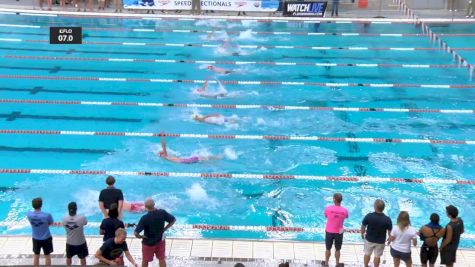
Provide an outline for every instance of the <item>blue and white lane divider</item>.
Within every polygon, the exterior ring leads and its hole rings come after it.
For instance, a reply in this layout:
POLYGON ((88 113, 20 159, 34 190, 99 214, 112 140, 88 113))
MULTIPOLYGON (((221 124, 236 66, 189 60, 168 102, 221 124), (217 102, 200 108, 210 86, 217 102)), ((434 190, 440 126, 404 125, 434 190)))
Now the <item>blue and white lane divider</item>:
POLYGON ((181 103, 169 103, 147 102, 125 102, 103 101, 73 100, 50 100, 28 99, 0 99, 0 104, 5 103, 9 104, 13 103, 20 104, 35 104, 58 105, 110 106, 137 106, 144 107, 195 108, 226 109, 252 109, 275 110, 297 110, 320 111, 353 112, 379 112, 402 113, 430 113, 453 114, 475 114, 475 109, 419 109, 397 108, 382 108, 360 107, 334 107, 304 106, 278 105, 228 104, 201 104, 191 103, 187 104, 181 103))
MULTIPOLYGON (((280 81, 266 81, 254 80, 250 81, 240 80, 221 80, 220 83, 227 85, 261 85, 278 86, 282 85, 287 86, 303 86, 326 87, 334 88, 337 87, 361 87, 384 88, 422 88, 445 89, 475 89, 475 84, 421 84, 385 83, 338 83, 316 82, 302 82, 280 81)), ((162 83, 171 84, 175 83, 196 84, 202 84, 206 82, 205 80, 192 80, 170 79, 144 78, 107 77, 66 76, 53 76, 31 75, 5 75, 0 74, 0 79, 31 80, 54 80, 77 81, 91 81, 114 82, 139 82, 162 83)), ((216 80, 209 80, 208 84, 217 84, 216 80)))
POLYGON ((61 135, 94 136, 113 136, 136 137, 166 137, 181 138, 204 139, 220 139, 235 140, 239 139, 244 140, 279 140, 302 141, 338 142, 379 143, 396 143, 419 144, 434 144, 457 145, 475 145, 475 140, 454 140, 432 139, 393 138, 384 138, 380 137, 374 138, 360 138, 338 137, 313 136, 299 135, 245 135, 205 134, 183 133, 170 133, 138 132, 119 132, 87 131, 53 130, 27 130, 5 129, 0 129, 0 134, 19 135, 61 135))

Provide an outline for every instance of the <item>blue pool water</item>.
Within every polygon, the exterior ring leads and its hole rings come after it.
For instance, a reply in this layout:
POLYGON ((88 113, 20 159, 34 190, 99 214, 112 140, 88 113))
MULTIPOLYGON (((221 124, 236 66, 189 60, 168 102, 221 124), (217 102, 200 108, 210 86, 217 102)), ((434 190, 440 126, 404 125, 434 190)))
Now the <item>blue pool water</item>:
MULTIPOLYGON (((474 110, 475 106, 475 86, 465 68, 446 68, 359 67, 351 66, 325 67, 294 65, 247 64, 243 65, 216 64, 236 72, 224 77, 206 71, 206 64, 111 61, 98 59, 109 59, 257 61, 357 64, 421 64, 448 65, 455 64, 449 54, 440 50, 422 50, 418 51, 275 49, 230 48, 234 54, 211 47, 134 46, 121 43, 223 44, 223 38, 230 38, 231 45, 260 45, 391 48, 436 48, 426 36, 349 36, 259 35, 254 32, 304 32, 390 34, 421 34, 421 29, 409 24, 335 24, 239 22, 113 19, 47 17, 0 15, 0 23, 5 24, 0 31, 0 75, 71 77, 130 78, 192 80, 216 79, 223 80, 383 84, 389 83, 473 85, 473 89, 417 88, 333 87, 274 85, 225 85, 230 97, 215 99, 200 98, 191 92, 201 84, 176 83, 126 82, 1 78, 0 99, 34 100, 120 101, 124 102, 282 105, 305 106, 474 110), (51 45, 41 41, 49 40, 48 25, 82 26, 86 42, 109 42, 109 44, 51 45), (144 29, 196 30, 201 32, 145 32, 144 29), (41 56, 71 58, 58 60, 37 58, 41 56), (204 31, 216 31, 210 39, 204 31), (34 28, 17 25, 45 26, 34 28)), ((0 138, 0 169, 66 169, 136 171, 195 172, 348 176, 364 176, 474 180, 475 167, 474 146, 446 144, 325 142, 309 141, 167 138, 169 149, 179 155, 218 155, 223 159, 205 163, 181 165, 163 161, 155 155, 159 148, 159 139, 148 137, 2 134, 0 138)), ((324 227, 323 208, 330 204, 333 192, 341 192, 350 215, 346 228, 359 228, 363 216, 371 210, 374 199, 381 198, 387 202, 386 212, 395 220, 401 210, 409 211, 414 226, 418 227, 427 222, 430 213, 438 212, 446 223, 444 207, 451 203, 459 208, 469 234, 475 234, 475 190, 473 185, 453 185, 397 183, 357 183, 326 181, 236 179, 212 179, 134 176, 117 176, 117 186, 122 189, 127 201, 139 201, 151 195, 159 205, 173 213, 181 224, 204 224, 324 227)), ((474 114, 313 111, 306 110, 224 109, 130 106, 71 105, 0 103, 0 129, 191 133, 198 134, 283 135, 461 140, 473 140, 475 125, 474 114), (219 113, 238 119, 238 123, 221 126, 197 123, 190 118, 195 111, 201 114, 219 113)), ((104 176, 18 174, 2 174, 0 181, 0 234, 27 234, 31 229, 14 224, 24 222, 32 197, 43 196, 45 209, 58 221, 64 215, 68 201, 76 201, 92 223, 102 219, 96 205, 99 192, 104 186, 104 176)), ((323 240, 322 234, 282 234, 222 231, 192 232, 174 231, 169 235, 186 236, 312 240, 323 240)), ((473 47, 474 37, 447 37, 447 41, 462 47, 473 47)), ((444 33, 474 32, 462 25, 450 25, 443 28, 444 33)), ((475 240, 466 238, 461 242, 464 247, 475 248, 475 240)), ((469 50, 459 54, 474 64, 475 59, 469 50)), ((140 215, 125 214, 125 222, 136 222, 140 215)), ((345 240, 360 241, 358 236, 347 234, 345 240)), ((87 228, 88 234, 97 234, 97 228, 87 228)), ((55 227, 54 233, 63 235, 63 230, 55 227)))

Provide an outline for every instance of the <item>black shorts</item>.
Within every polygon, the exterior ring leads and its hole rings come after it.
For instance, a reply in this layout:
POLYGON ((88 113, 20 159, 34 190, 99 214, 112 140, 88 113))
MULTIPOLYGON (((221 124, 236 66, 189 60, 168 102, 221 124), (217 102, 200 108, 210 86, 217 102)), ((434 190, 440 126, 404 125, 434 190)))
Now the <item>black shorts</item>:
POLYGON ((39 240, 33 239, 33 251, 35 255, 39 255, 41 253, 41 249, 43 249, 43 251, 44 255, 48 255, 52 253, 53 251, 53 246, 52 237, 49 238, 45 240, 39 240))
POLYGON ((89 254, 88 252, 88 248, 86 243, 76 246, 66 244, 66 256, 67 258, 71 258, 75 256, 76 255, 81 259, 82 259, 86 258, 89 254))
POLYGON ((421 247, 420 255, 420 259, 422 264, 427 264, 428 261, 431 264, 435 264, 436 260, 438 256, 438 247, 430 247, 428 246, 424 243, 421 247))
POLYGON ((331 250, 334 241, 336 251, 340 251, 342 246, 343 238, 343 233, 340 234, 336 233, 330 233, 326 232, 325 236, 325 240, 326 250, 331 250))
POLYGON ((456 248, 455 248, 451 246, 446 246, 441 252, 440 254, 441 258, 441 264, 450 265, 454 265, 452 264, 456 262, 456 248))
POLYGON ((399 250, 394 250, 391 246, 390 253, 393 258, 395 258, 399 259, 405 262, 407 262, 411 260, 411 252, 407 253, 398 251, 399 250))

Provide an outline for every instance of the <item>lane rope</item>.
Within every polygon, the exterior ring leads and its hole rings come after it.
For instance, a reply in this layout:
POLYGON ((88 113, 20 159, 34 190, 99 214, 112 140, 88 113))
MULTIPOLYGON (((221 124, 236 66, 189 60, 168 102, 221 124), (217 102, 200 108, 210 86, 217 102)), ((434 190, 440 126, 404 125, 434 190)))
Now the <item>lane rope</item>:
POLYGON ((373 68, 405 68, 418 69, 422 68, 426 69, 435 68, 459 68, 459 65, 449 64, 389 64, 367 63, 340 63, 318 62, 297 62, 275 61, 241 61, 205 60, 191 60, 161 59, 122 58, 111 58, 77 57, 47 56, 4 55, 3 58, 14 59, 53 60, 76 61, 91 61, 114 62, 138 62, 161 63, 177 63, 200 64, 212 64, 235 65, 260 65, 291 66, 305 66, 328 67, 350 67, 373 68))
POLYGON ((91 131, 49 130, 26 130, 4 129, 0 129, 0 134, 36 135, 66 135, 89 136, 114 136, 137 137, 167 137, 180 138, 203 139, 220 139, 235 140, 239 139, 246 140, 279 140, 302 141, 342 142, 361 143, 399 143, 422 144, 434 144, 457 145, 475 145, 475 140, 453 140, 431 139, 415 139, 393 138, 361 138, 339 137, 306 136, 292 135, 240 135, 208 134, 174 133, 133 132, 113 132, 91 131))
POLYGON ((434 177, 416 178, 396 178, 365 176, 326 176, 304 175, 263 174, 231 173, 193 173, 171 172, 137 171, 124 171, 102 170, 75 170, 53 169, 0 169, 0 174, 41 174, 64 175, 104 175, 143 176, 160 177, 189 178, 224 179, 260 179, 285 180, 296 179, 294 180, 321 181, 359 183, 369 183, 373 184, 384 183, 423 184, 459 185, 465 185, 470 186, 475 185, 475 180, 446 179, 442 179, 434 177))
MULTIPOLYGON (((235 231, 258 232, 275 232, 298 233, 302 233, 325 234, 325 227, 307 227, 285 226, 262 226, 240 225, 222 225, 200 224, 174 224, 171 230, 188 230, 211 231, 235 231)), ((13 227, 11 226, 29 227, 30 223, 23 221, 18 222, 0 222, 0 227, 13 227)), ((360 234, 360 229, 352 228, 345 228, 344 232, 348 234, 360 234)), ((102 222, 89 222, 85 227, 88 228, 99 228, 102 222)), ((475 234, 463 233, 463 239, 475 239, 475 234)), ((63 222, 54 222, 52 226, 55 227, 63 227, 63 222)), ((130 227, 134 227, 137 223, 125 223, 130 227)))
MULTIPOLYGON (((439 48, 429 47, 359 47, 355 46, 345 47, 313 46, 292 45, 229 45, 229 47, 248 49, 281 49, 285 50, 294 49, 321 50, 333 50, 360 51, 364 50, 371 51, 406 51, 404 52, 413 51, 435 51, 440 50, 439 48)), ((84 41, 83 44, 106 45, 136 46, 148 46, 171 47, 194 47, 217 48, 221 46, 217 44, 187 43, 157 43, 135 42, 110 42, 84 41)), ((14 39, 2 38, 0 41, 9 42, 19 42, 42 43, 49 43, 49 40, 29 39, 25 40, 21 39, 14 39)), ((455 50, 474 51, 475 47, 468 47, 466 48, 451 48, 455 50)))
MULTIPOLYGON (((402 87, 413 88, 426 88, 449 89, 455 88, 458 89, 466 89, 475 88, 475 84, 411 84, 389 83, 381 84, 383 83, 332 83, 310 82, 273 81, 260 81, 256 80, 252 81, 236 80, 221 80, 221 84, 246 85, 275 85, 298 86, 306 86, 329 87, 333 88, 338 87, 363 87, 386 88, 398 88, 402 87)), ((29 75, 6 75, 0 75, 0 79, 24 79, 29 80, 33 79, 44 80, 69 80, 92 81, 115 82, 141 82, 164 83, 175 83, 198 84, 203 84, 205 80, 192 80, 170 79, 140 78, 105 77, 63 76, 51 76, 29 75)), ((212 79, 208 84, 215 84, 218 82, 212 79)))
POLYGON ((452 109, 419 109, 397 108, 384 108, 350 107, 337 107, 315 106, 296 106, 274 105, 256 105, 226 104, 189 104, 175 103, 139 102, 119 102, 97 101, 67 100, 44 100, 22 99, 0 99, 0 103, 36 104, 69 105, 104 106, 130 106, 153 107, 166 107, 189 108, 201 108, 224 109, 261 109, 274 111, 275 110, 300 110, 323 111, 360 112, 381 112, 404 113, 431 113, 454 114, 471 114, 475 113, 475 109, 460 109, 456 110, 452 109))

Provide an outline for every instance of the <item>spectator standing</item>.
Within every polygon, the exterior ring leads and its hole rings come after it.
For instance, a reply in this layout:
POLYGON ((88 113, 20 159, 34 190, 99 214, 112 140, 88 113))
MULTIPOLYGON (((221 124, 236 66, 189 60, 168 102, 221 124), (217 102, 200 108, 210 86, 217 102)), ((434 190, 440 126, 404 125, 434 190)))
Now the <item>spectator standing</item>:
POLYGON ((114 265, 124 266, 123 255, 125 255, 129 261, 133 266, 138 267, 138 265, 130 253, 126 241, 127 233, 124 228, 119 228, 115 233, 115 237, 107 240, 103 244, 96 253, 96 258, 100 260, 101 263, 108 265, 114 265))
POLYGON ((148 213, 142 216, 135 230, 135 236, 142 239, 142 267, 148 267, 149 262, 153 262, 154 254, 159 261, 159 267, 166 267, 165 254, 165 243, 164 232, 170 228, 176 221, 175 217, 162 209, 156 209, 153 199, 147 198, 144 203, 148 213), (144 235, 139 234, 143 231, 144 235), (165 221, 168 224, 165 226, 165 221))
POLYGON ((119 12, 122 13, 123 7, 123 5, 122 0, 114 0, 115 9, 115 13, 119 12))
POLYGON ((456 8, 455 5, 455 3, 456 5, 455 0, 446 0, 448 1, 447 4, 447 9, 450 11, 448 12, 457 11, 455 8, 456 8))
POLYGON ((192 9, 191 13, 193 14, 197 14, 200 15, 201 13, 201 1, 199 0, 192 0, 192 9))
POLYGON ((39 6, 42 11, 43 9, 43 5, 45 1, 47 2, 48 6, 48 10, 51 11, 52 9, 52 0, 39 0, 39 6))
POLYGON ((418 245, 417 244, 417 231, 412 227, 410 223, 410 219, 409 215, 407 211, 401 211, 397 219, 397 227, 393 228, 389 236, 388 243, 391 247, 390 252, 394 262, 394 267, 399 267, 401 260, 405 262, 406 266, 410 267, 412 266, 411 249, 411 240, 414 246, 418 245))
POLYGON ((104 241, 114 237, 115 235, 116 230, 120 228, 125 228, 125 227, 124 223, 120 220, 118 218, 118 211, 117 206, 114 202, 113 205, 112 203, 108 212, 108 218, 103 219, 100 226, 100 235, 104 235, 103 240, 104 241))
POLYGON ((347 209, 341 206, 342 199, 342 195, 339 193, 335 193, 333 196, 333 201, 334 205, 329 206, 324 209, 324 214, 327 220, 325 231, 326 232, 325 237, 326 252, 325 253, 325 261, 321 265, 328 266, 329 261, 331 254, 331 249, 334 242, 335 246, 335 252, 336 266, 340 265, 340 251, 342 246, 344 229, 343 224, 345 219, 348 218, 348 213, 347 209))
POLYGON ((450 205, 446 207, 446 211, 447 215, 450 220, 445 229, 445 234, 440 248, 441 260, 441 264, 444 264, 448 267, 453 267, 453 265, 456 261, 456 251, 457 251, 461 235, 464 233, 464 224, 462 219, 458 217, 458 210, 454 205, 450 205))
POLYGON ((430 215, 430 223, 420 228, 419 233, 420 238, 423 242, 420 252, 420 258, 422 267, 427 267, 427 261, 430 267, 434 267, 434 265, 438 256, 438 240, 443 236, 445 231, 439 223, 440 218, 438 214, 434 213, 430 215))
POLYGON ((106 3, 105 0, 98 0, 98 10, 105 10, 106 3))
POLYGON ((68 215, 63 218, 63 225, 65 229, 67 234, 66 247, 66 265, 71 267, 72 261, 72 256, 73 258, 76 254, 80 260, 81 266, 86 266, 86 257, 89 255, 86 240, 84 234, 84 226, 87 225, 87 219, 81 215, 77 215, 77 206, 76 202, 70 202, 68 205, 68 215))
POLYGON ((114 177, 109 175, 106 179, 106 183, 108 187, 100 192, 99 199, 99 207, 102 213, 104 218, 107 218, 108 214, 108 210, 110 209, 110 205, 114 203, 117 205, 118 209, 118 217, 120 220, 122 216, 122 212, 123 200, 124 200, 122 191, 121 190, 114 187, 114 185, 116 181, 114 177))
MULTIPOLYGON (((73 0, 74 7, 76 8, 76 12, 82 11, 81 10, 81 4, 82 0, 73 0)), ((86 11, 86 4, 84 4, 84 11, 86 11)))
POLYGON ((337 18, 338 17, 339 1, 340 0, 332 0, 332 11, 331 16, 333 17, 335 14, 337 18))
POLYGON ((475 7, 475 0, 469 0, 468 2, 467 9, 466 18, 471 18, 469 17, 473 18, 474 17, 475 7))
POLYGON ((49 228, 49 226, 53 224, 53 220, 52 215, 48 213, 42 212, 42 198, 36 198, 32 200, 32 206, 34 210, 27 213, 27 217, 32 227, 32 238, 34 257, 33 266, 39 266, 39 261, 41 250, 42 249, 45 256, 45 265, 50 267, 51 263, 51 257, 50 255, 53 251, 53 246, 52 237, 49 228))
POLYGON ((361 231, 361 237, 365 240, 364 245, 364 266, 368 267, 371 257, 374 251, 374 267, 379 267, 380 262, 380 258, 383 254, 385 245, 386 237, 386 233, 389 235, 392 228, 392 222, 390 218, 383 213, 385 206, 384 200, 377 199, 374 203, 374 212, 367 214, 364 218, 362 222, 361 231))

